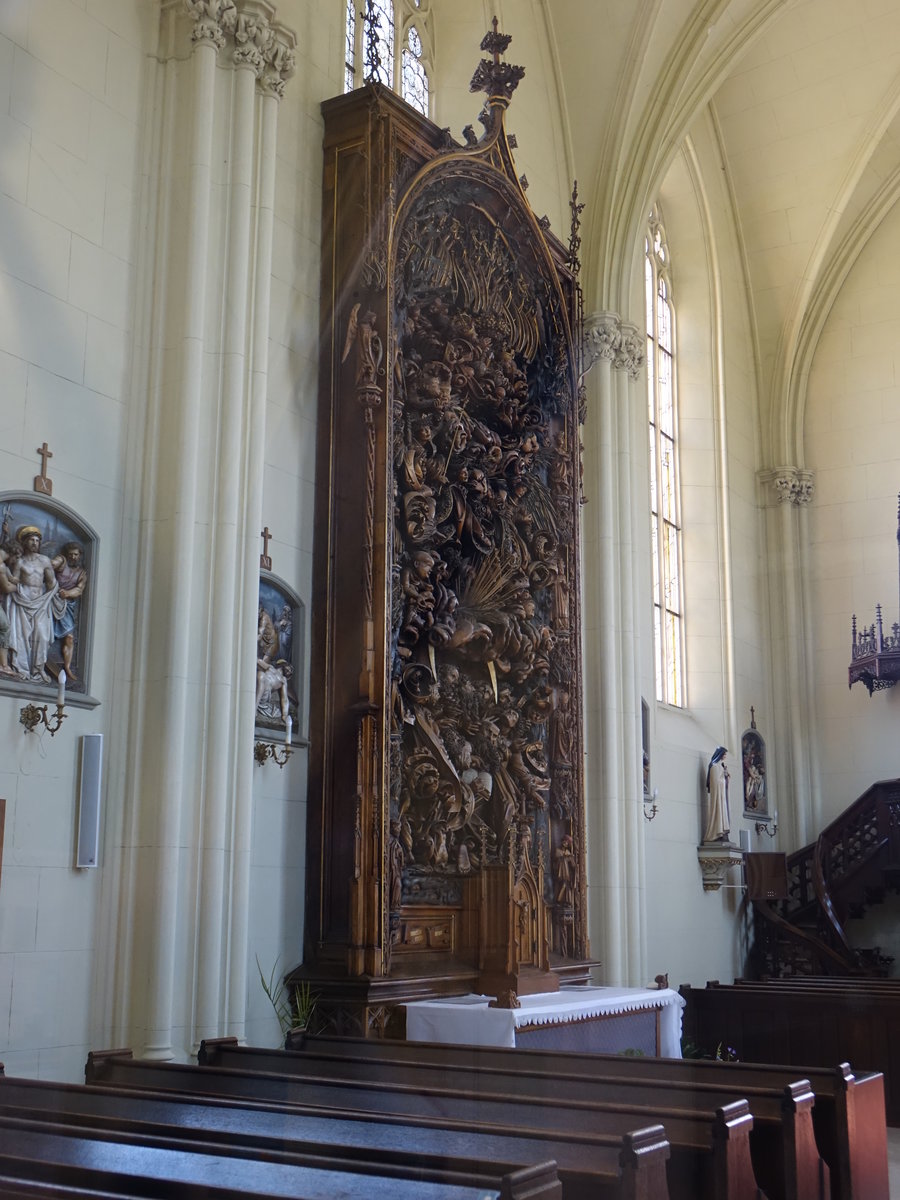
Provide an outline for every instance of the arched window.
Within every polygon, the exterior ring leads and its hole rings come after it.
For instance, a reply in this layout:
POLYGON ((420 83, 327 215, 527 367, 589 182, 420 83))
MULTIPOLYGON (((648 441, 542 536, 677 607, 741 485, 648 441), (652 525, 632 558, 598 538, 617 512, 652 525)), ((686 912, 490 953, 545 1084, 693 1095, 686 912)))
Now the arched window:
POLYGON ((683 591, 681 573, 681 530, 678 480, 677 405, 675 370, 675 334, 669 256, 663 224, 657 209, 651 210, 645 242, 645 280, 650 461, 650 498, 652 535, 655 666, 657 700, 671 705, 684 706, 684 646, 683 591))
POLYGON ((347 0, 345 28, 345 92, 354 89, 371 77, 396 91, 412 106, 427 116, 429 112, 429 40, 428 15, 420 0, 371 0, 371 10, 378 36, 377 43, 378 65, 367 63, 366 21, 370 0, 347 0), (402 48, 399 54, 394 51, 398 41, 402 48))

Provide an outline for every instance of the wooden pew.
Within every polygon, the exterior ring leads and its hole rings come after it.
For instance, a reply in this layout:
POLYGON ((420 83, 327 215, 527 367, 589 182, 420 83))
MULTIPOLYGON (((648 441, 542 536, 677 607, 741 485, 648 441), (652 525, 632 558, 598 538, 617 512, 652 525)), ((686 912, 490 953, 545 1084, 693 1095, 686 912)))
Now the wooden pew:
POLYGON ((555 1070, 542 1073, 521 1069, 519 1051, 506 1051, 501 1068, 455 1060, 450 1054, 440 1063, 418 1061, 415 1056, 400 1058, 383 1049, 382 1056, 357 1059, 309 1049, 298 1051, 271 1050, 237 1046, 236 1039, 214 1039, 200 1044, 200 1063, 256 1071, 269 1071, 296 1076, 351 1080, 360 1083, 394 1082, 416 1087, 437 1086, 443 1091, 509 1093, 541 1104, 562 1099, 634 1112, 643 1109, 663 1122, 675 1150, 678 1146, 678 1131, 671 1123, 672 1118, 693 1111, 708 1115, 720 1106, 749 1098, 754 1125, 749 1139, 756 1182, 772 1200, 822 1200, 830 1195, 830 1174, 816 1147, 812 1121, 813 1096, 806 1081, 793 1081, 780 1089, 757 1088, 752 1099, 732 1087, 708 1088, 694 1081, 636 1077, 628 1072, 628 1061, 613 1056, 616 1073, 566 1074, 567 1055, 553 1055, 555 1070))
POLYGON ((712 1044, 724 1037, 736 1048, 741 1061, 778 1062, 801 1066, 832 1066, 835 1062, 850 1061, 858 1071, 884 1072, 885 1108, 888 1125, 900 1125, 900 1006, 892 992, 854 987, 824 988, 791 987, 780 984, 719 985, 714 983, 703 989, 681 988, 687 1005, 684 1015, 685 1030, 696 1042, 699 1029, 712 1044))
POLYGON ((3 1114, 0 1118, 0 1175, 20 1190, 27 1183, 51 1185, 57 1196, 61 1187, 76 1189, 74 1195, 99 1194, 121 1198, 177 1197, 181 1200, 269 1200, 278 1197, 293 1200, 454 1200, 499 1200, 500 1192, 477 1186, 404 1179, 348 1169, 331 1169, 262 1157, 245 1158, 218 1144, 214 1146, 172 1144, 131 1132, 119 1135, 88 1128, 80 1129, 3 1114))
MULTIPOLYGON (((524 1140, 425 1128, 412 1129, 409 1125, 355 1117, 342 1120, 243 1101, 203 1100, 157 1092, 70 1085, 41 1081, 0 1078, 0 1115, 11 1115, 128 1135, 136 1133, 191 1143, 195 1141, 224 1145, 251 1155, 276 1153, 322 1160, 325 1166, 346 1160, 348 1167, 409 1178, 442 1181, 457 1178, 498 1190, 503 1200, 561 1200, 561 1188, 553 1161, 535 1162, 535 1153, 524 1140)), ((629 1146, 650 1145, 650 1140, 634 1136, 629 1146)), ((549 1157, 543 1144, 538 1149, 544 1161, 549 1157)), ((572 1162, 577 1165, 577 1145, 572 1162)))
MULTIPOLYGON (((809 1080, 815 1099, 813 1123, 819 1153, 830 1169, 833 1200, 888 1200, 887 1148, 884 1121, 884 1082, 881 1074, 854 1074, 846 1062, 836 1067, 785 1066, 779 1064, 669 1059, 598 1054, 582 1055, 552 1051, 496 1048, 343 1037, 299 1035, 290 1040, 292 1049, 355 1060, 381 1059, 420 1063, 436 1069, 466 1065, 543 1075, 554 1079, 565 1076, 649 1078, 704 1088, 720 1097, 715 1103, 723 1103, 737 1096, 747 1097, 753 1115, 758 1088, 780 1094, 802 1077, 809 1080)), ((234 1044, 235 1039, 213 1039, 207 1043, 213 1053, 217 1045, 234 1044)))
MULTIPOLYGON (((618 1151, 624 1135, 641 1126, 663 1122, 671 1151, 667 1173, 672 1200, 697 1200, 698 1196, 727 1200, 757 1200, 759 1192, 750 1161, 749 1136, 753 1123, 745 1100, 707 1111, 530 1097, 518 1093, 457 1090, 386 1081, 364 1083, 310 1076, 300 1079, 273 1073, 136 1061, 116 1052, 90 1055, 85 1078, 119 1087, 147 1087, 240 1097, 344 1113, 354 1111, 420 1120, 425 1117, 453 1127, 486 1130, 505 1135, 527 1134, 530 1139, 592 1143, 618 1151)), ((575 1175, 565 1169, 563 1156, 554 1149, 566 1195, 575 1175)))
MULTIPOLYGON (((893 992, 900 990, 900 978, 860 976, 793 975, 784 977, 764 976, 759 980, 751 980, 737 977, 733 980, 734 986, 774 985, 787 987, 816 988, 848 988, 856 990, 882 990, 893 992)), ((719 981, 709 981, 708 986, 719 986, 719 981)))

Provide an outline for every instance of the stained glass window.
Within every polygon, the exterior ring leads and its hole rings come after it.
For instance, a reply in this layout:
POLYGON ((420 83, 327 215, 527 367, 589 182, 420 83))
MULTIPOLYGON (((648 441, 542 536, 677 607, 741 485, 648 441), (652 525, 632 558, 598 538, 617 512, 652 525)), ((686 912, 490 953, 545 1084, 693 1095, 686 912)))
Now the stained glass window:
MULTIPOLYGON (((379 61, 374 74, 379 81, 389 87, 394 87, 394 6, 391 0, 373 0, 372 6, 375 18, 377 33, 377 51, 379 61)), ((365 65, 367 75, 369 70, 369 62, 365 65)), ((364 45, 363 50, 364 56, 367 49, 364 45)))
POLYGON ((345 47, 344 66, 345 92, 360 86, 367 80, 374 79, 400 93, 407 102, 427 116, 429 105, 428 50, 428 10, 420 8, 420 0, 347 0, 345 24, 345 47), (371 21, 378 37, 373 42, 367 37, 371 21), (395 53, 395 45, 398 35, 403 49, 400 54, 395 53), (377 62, 372 60, 373 49, 377 56, 377 62))
POLYGON ((345 26, 345 81, 344 88, 345 92, 351 91, 356 85, 356 53, 357 31, 357 12, 355 0, 347 0, 345 26))
POLYGON ((679 505, 675 369, 674 312, 671 294, 670 265, 664 230, 657 208, 650 215, 645 245, 645 281, 649 436, 650 446, 650 494, 656 690, 658 701, 677 706, 684 705, 684 640, 681 571, 681 530, 679 505))
POLYGON ((407 45, 402 52, 401 93, 406 101, 424 115, 428 116, 428 81, 423 62, 422 43, 415 26, 409 26, 407 45))

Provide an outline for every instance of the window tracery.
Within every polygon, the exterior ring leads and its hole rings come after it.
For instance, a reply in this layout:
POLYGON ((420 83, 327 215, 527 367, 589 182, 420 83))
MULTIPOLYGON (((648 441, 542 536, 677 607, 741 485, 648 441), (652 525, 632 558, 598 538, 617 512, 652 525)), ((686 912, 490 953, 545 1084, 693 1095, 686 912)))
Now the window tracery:
POLYGON ((664 227, 656 207, 650 213, 645 243, 645 283, 649 435, 650 445, 650 491, 656 692, 658 701, 677 706, 684 706, 684 637, 678 461, 675 362, 675 326, 670 273, 671 267, 664 227))
POLYGON ((421 0, 347 0, 345 30, 344 91, 351 91, 372 77, 397 92, 413 107, 429 116, 430 87, 429 78, 431 67, 429 12, 421 0), (367 20, 373 21, 377 51, 377 63, 370 61, 371 55, 367 53, 367 20), (395 52, 398 45, 402 47, 400 53, 395 52))

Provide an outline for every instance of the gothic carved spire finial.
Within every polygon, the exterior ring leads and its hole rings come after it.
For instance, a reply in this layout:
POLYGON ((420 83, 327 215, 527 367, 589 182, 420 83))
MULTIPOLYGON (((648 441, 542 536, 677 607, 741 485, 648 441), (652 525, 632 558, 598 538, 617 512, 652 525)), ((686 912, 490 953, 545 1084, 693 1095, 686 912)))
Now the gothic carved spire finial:
POLYGON ((379 50, 379 40, 378 15, 375 9, 374 0, 366 0, 366 6, 363 15, 365 46, 365 70, 364 77, 366 83, 381 82, 381 74, 382 62, 379 50))
POLYGON ((500 55, 506 51, 512 39, 510 35, 500 33, 498 29, 498 18, 494 16, 491 29, 482 40, 480 48, 492 55, 491 59, 481 59, 470 82, 470 92, 485 91, 492 102, 508 102, 526 71, 523 67, 500 61, 500 55))
POLYGON ((569 204, 571 215, 571 224, 568 251, 568 266, 577 279, 581 271, 580 251, 582 239, 580 234, 581 214, 585 207, 584 202, 578 202, 577 180, 574 180, 572 194, 569 204))

